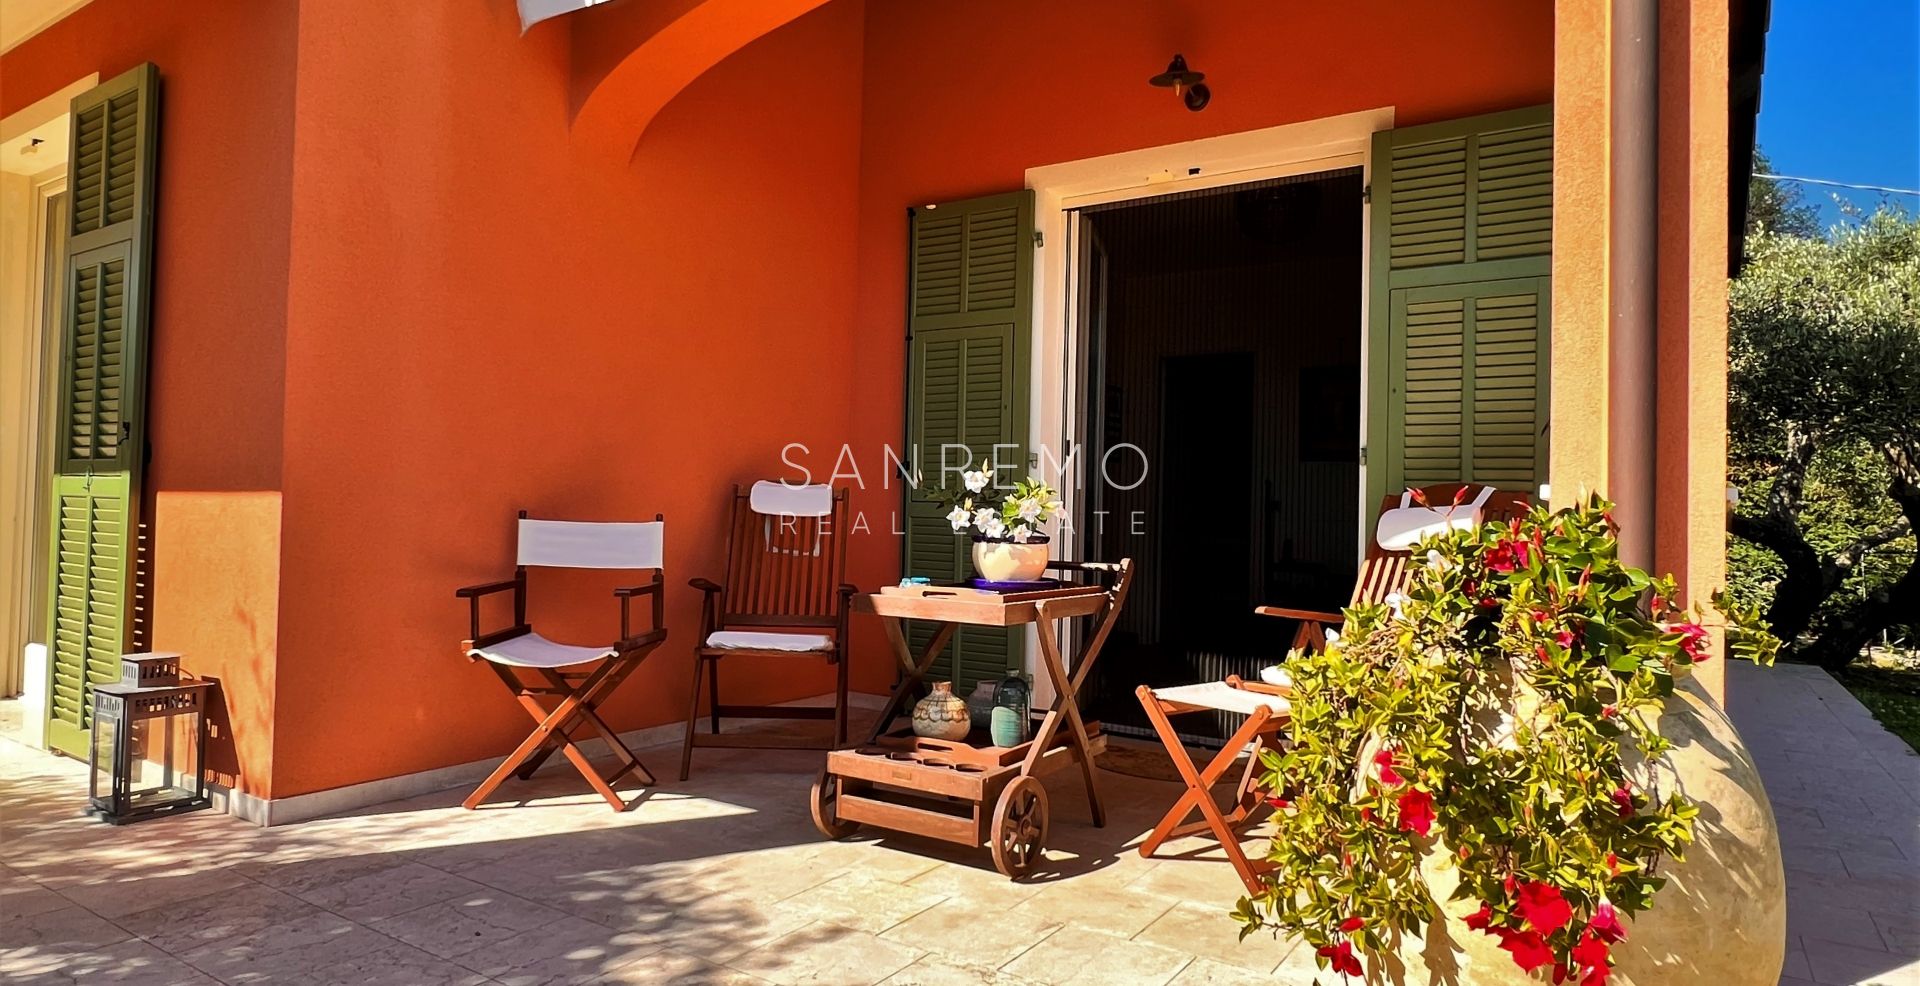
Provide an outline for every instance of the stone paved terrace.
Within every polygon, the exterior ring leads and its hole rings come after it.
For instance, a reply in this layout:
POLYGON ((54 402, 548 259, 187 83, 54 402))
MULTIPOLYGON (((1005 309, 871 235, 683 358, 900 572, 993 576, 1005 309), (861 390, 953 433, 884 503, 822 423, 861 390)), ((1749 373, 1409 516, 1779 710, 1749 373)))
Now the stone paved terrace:
MULTIPOLYGON (((531 798, 465 813, 456 791, 392 803, 347 816, 264 830, 210 812, 116 830, 82 817, 76 805, 85 777, 79 765, 0 742, 0 980, 12 983, 678 983, 723 984, 1310 983, 1309 951, 1258 938, 1239 944, 1223 911, 1239 893, 1229 866, 1206 858, 1142 860, 1133 849, 1179 787, 1106 773, 1110 828, 1094 830, 1071 774, 1051 785, 1055 826, 1048 863, 1030 883, 1007 882, 977 853, 895 838, 824 842, 810 826, 805 801, 819 754, 708 752, 689 784, 666 784, 627 815, 612 814, 561 764, 516 789, 531 798)), ((1779 814, 1792 891, 1787 984, 1920 983, 1920 761, 1817 669, 1782 666, 1769 672, 1732 667, 1732 703, 1779 814)), ((656 748, 641 755, 664 774, 678 752, 656 748)))

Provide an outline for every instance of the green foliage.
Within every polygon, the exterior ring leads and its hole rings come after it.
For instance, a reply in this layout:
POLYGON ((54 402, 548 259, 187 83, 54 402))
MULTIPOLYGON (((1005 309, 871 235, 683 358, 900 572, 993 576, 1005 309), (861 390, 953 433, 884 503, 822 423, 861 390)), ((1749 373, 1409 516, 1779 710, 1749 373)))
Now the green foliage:
MULTIPOLYGON (((1353 953, 1373 959, 1439 917, 1420 862, 1437 851, 1460 873, 1456 897, 1484 904, 1468 925, 1497 937, 1523 967, 1557 965, 1589 982, 1605 982, 1608 946, 1624 934, 1616 919, 1648 908, 1662 883, 1656 862, 1686 849, 1698 809, 1680 791, 1643 789, 1628 775, 1623 750, 1656 759, 1670 746, 1654 726, 1676 677, 1707 658, 1708 634, 1697 613, 1676 606, 1674 583, 1621 564, 1608 505, 1596 497, 1578 508, 1436 536, 1415 550, 1409 588, 1391 604, 1349 609, 1345 635, 1318 653, 1291 653, 1291 742, 1283 752, 1263 752, 1264 785, 1275 808, 1266 891, 1239 904, 1243 935, 1267 928, 1298 936, 1318 950, 1322 966, 1353 974, 1353 953)), ((1737 605, 1729 615, 1732 653, 1766 663, 1778 644, 1737 605)))
POLYGON ((1040 528, 1058 514, 1062 507, 1058 492, 1040 480, 1030 477, 1017 481, 1010 488, 997 480, 995 467, 990 460, 982 462, 980 470, 962 472, 962 486, 951 488, 943 486, 928 491, 935 502, 950 509, 946 518, 956 533, 973 529, 977 538, 1024 543, 1035 538, 1044 539, 1040 528))
POLYGON ((1746 232, 1749 244, 1760 230, 1800 237, 1818 237, 1821 233, 1817 209, 1805 202, 1803 193, 1797 185, 1757 176, 1772 173, 1771 161, 1757 147, 1754 153, 1746 219, 1746 232))
POLYGON ((1849 641, 1905 619, 1910 634, 1920 619, 1879 597, 1915 570, 1920 555, 1899 497, 1920 495, 1913 468, 1920 454, 1920 223, 1896 209, 1883 209, 1858 224, 1836 227, 1830 239, 1814 239, 1767 230, 1750 237, 1750 260, 1730 291, 1729 473, 1742 494, 1728 550, 1733 598, 1769 607, 1769 617, 1789 639, 1807 636, 1814 651, 1829 635, 1849 641))

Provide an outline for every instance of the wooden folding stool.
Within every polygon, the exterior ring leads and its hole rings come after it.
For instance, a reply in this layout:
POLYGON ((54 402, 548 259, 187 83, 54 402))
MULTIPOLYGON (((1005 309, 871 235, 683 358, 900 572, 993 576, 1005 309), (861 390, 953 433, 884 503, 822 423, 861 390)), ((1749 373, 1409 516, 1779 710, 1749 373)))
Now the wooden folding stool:
POLYGON ((1142 844, 1141 855, 1150 858, 1167 840, 1211 830, 1251 895, 1262 891, 1257 876, 1270 868, 1269 863, 1250 861, 1239 843, 1241 833, 1252 825, 1264 803, 1257 789, 1261 749, 1278 748, 1281 733, 1289 724, 1286 687, 1249 682, 1232 675, 1225 680, 1155 689, 1142 685, 1135 692, 1187 788, 1142 844), (1168 717, 1200 711, 1224 711, 1248 717, 1203 770, 1197 769, 1168 717), (1243 750, 1249 757, 1237 786, 1233 810, 1223 813, 1211 794, 1211 787, 1226 773, 1243 750), (1202 818, 1190 824, 1186 820, 1197 810, 1202 818))
POLYGON ((462 645, 468 659, 485 662, 538 725, 462 804, 469 810, 477 807, 510 776, 528 779, 556 749, 561 752, 617 812, 630 807, 613 786, 632 773, 648 788, 656 781, 596 709, 668 636, 663 623, 662 520, 643 523, 595 523, 528 519, 522 510, 518 524, 518 566, 512 579, 458 589, 456 596, 470 600, 470 636, 462 645), (528 567, 652 570, 651 582, 612 590, 620 605, 620 638, 602 647, 567 645, 536 634, 525 616, 528 567), (480 600, 489 594, 513 590, 513 626, 487 633, 480 632, 480 600), (599 736, 617 761, 614 769, 603 777, 578 746, 582 731, 599 736), (639 595, 652 596, 652 629, 634 634, 630 617, 630 600, 639 595))

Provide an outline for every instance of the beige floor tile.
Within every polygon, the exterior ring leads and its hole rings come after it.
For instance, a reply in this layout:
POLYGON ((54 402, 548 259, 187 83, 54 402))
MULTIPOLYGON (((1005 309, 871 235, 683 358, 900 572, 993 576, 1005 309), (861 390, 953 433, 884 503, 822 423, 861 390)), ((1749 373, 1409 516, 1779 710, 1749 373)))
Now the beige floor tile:
POLYGON ((1271 986, 1275 981, 1269 973, 1250 970, 1204 958, 1195 958, 1171 981, 1170 986, 1271 986))
POLYGON ((61 948, 0 953, 0 981, 47 986, 65 983, 81 984, 108 983, 130 986, 217 986, 217 981, 146 942, 132 940, 98 948, 61 948))
POLYGON ((109 919, 246 885, 251 881, 229 869, 213 869, 153 876, 130 877, 105 882, 64 886, 59 891, 73 902, 109 919))
POLYGON ((1062 922, 1041 916, 1015 915, 1003 903, 974 901, 955 896, 889 929, 881 937, 933 952, 964 964, 1000 967, 1058 930, 1062 922))
POLYGON ((1044 884, 1012 880, 993 869, 985 850, 980 850, 980 860, 968 863, 943 862, 906 882, 908 886, 981 905, 1009 909, 1039 893, 1044 884))
POLYGON ((553 984, 580 982, 611 973, 630 963, 661 950, 661 945, 637 933, 617 931, 579 918, 566 917, 554 923, 486 944, 456 957, 458 963, 508 986, 549 986, 553 984))
POLYGON ((327 848, 319 855, 296 851, 266 857, 236 866, 234 870, 253 880, 296 896, 349 882, 357 878, 407 865, 411 861, 407 854, 398 852, 358 854, 342 854, 345 850, 336 846, 327 848))
POLYGON ((945 895, 857 873, 842 873, 813 888, 778 902, 778 909, 847 928, 877 934, 947 899, 945 895))
POLYGON ((1066 986, 1124 983, 1148 985, 1168 983, 1193 957, 1183 951, 1078 927, 1068 926, 1051 935, 1003 966, 1007 972, 1032 980, 1066 986))
POLYGON ((858 984, 872 986, 904 968, 924 954, 924 950, 837 925, 815 922, 729 962, 729 966, 784 986, 858 984))
POLYGON ((1011 913, 1062 922, 1068 925, 1126 937, 1134 936, 1163 915, 1175 904, 1169 899, 1116 886, 1079 880, 1067 880, 1045 886, 1039 893, 1016 906, 1011 913))
POLYGON ((0 890, 0 923, 69 906, 71 901, 57 893, 21 877, 12 877, 19 882, 0 890))
POLYGON ((131 938, 130 933, 88 910, 73 904, 64 904, 59 907, 21 916, 0 924, 0 952, 29 948, 49 948, 61 946, 101 946, 131 938))
POLYGON ((297 919, 324 913, 319 907, 269 887, 251 883, 241 886, 140 911, 118 919, 118 924, 168 953, 183 954, 210 943, 242 938, 297 919))
POLYGON ((376 930, 441 958, 451 958, 567 918, 564 912, 495 890, 486 891, 432 904, 368 923, 376 930))
POLYGON ((486 888, 466 879, 415 863, 406 863, 399 866, 367 873, 342 882, 325 884, 291 892, 302 899, 355 920, 370 920, 387 917, 430 904, 485 892, 486 888))
POLYGON ((1233 867, 1223 860, 1195 859, 1166 859, 1127 885, 1131 889, 1179 900, 1206 902, 1230 911, 1238 899, 1246 894, 1246 889, 1233 867))
POLYGON ((1241 925, 1232 920, 1226 907, 1183 902, 1173 907, 1137 935, 1135 939, 1178 949, 1221 963, 1259 972, 1273 969, 1293 947, 1291 942, 1277 940, 1266 934, 1251 935, 1243 940, 1237 938, 1241 925))
POLYGON ((968 965, 938 956, 927 955, 883 981, 882 986, 1036 986, 1033 982, 1003 971, 981 966, 968 965))
POLYGON ((716 986, 770 986, 768 981, 744 972, 671 950, 662 950, 622 966, 606 975, 590 981, 598 986, 716 986))

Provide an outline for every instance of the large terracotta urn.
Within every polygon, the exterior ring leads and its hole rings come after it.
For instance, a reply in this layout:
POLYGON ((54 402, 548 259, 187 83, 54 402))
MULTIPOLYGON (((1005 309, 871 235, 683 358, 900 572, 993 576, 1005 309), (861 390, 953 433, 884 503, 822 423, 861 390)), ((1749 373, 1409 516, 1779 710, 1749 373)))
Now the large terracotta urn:
MULTIPOLYGON (((1613 949, 1617 962, 1609 986, 1670 986, 1684 982, 1718 986, 1775 986, 1781 973, 1785 948, 1785 881, 1775 821, 1756 768, 1733 725, 1693 679, 1682 680, 1665 706, 1657 727, 1675 746, 1661 762, 1632 765, 1637 784, 1682 792, 1699 806, 1694 842, 1682 863, 1663 859, 1660 870, 1670 881, 1655 897, 1653 907, 1627 923, 1628 938, 1613 949)), ((1488 984, 1537 986, 1542 980, 1526 976, 1491 936, 1468 929, 1460 922, 1477 908, 1477 901, 1447 901, 1457 884, 1457 872, 1445 863, 1453 851, 1437 843, 1421 866, 1429 887, 1448 919, 1432 926, 1427 940, 1408 938, 1388 961, 1384 981, 1401 986, 1488 984)))

